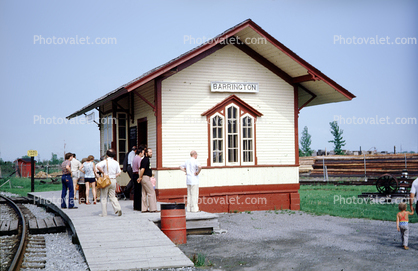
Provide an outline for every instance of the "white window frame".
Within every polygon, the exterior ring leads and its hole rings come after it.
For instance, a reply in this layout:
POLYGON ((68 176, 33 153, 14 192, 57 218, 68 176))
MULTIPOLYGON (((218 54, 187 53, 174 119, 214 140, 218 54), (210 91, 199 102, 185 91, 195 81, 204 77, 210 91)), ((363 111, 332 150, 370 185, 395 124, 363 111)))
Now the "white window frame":
POLYGON ((240 128, 241 146, 241 150, 240 148, 242 158, 241 165, 255 165, 255 129, 254 131, 255 123, 255 118, 249 114, 247 113, 240 117, 240 128), (244 126, 244 118, 248 118, 247 117, 251 119, 251 129, 252 133, 251 137, 252 143, 252 162, 245 162, 244 159, 244 141, 247 140, 248 140, 248 138, 244 138, 244 134, 243 131, 245 127, 244 126))
POLYGON ((240 148, 241 146, 240 141, 241 143, 240 136, 240 107, 233 103, 231 103, 225 107, 225 122, 224 126, 225 134, 225 164, 228 166, 235 166, 240 165, 241 161, 240 160, 240 153, 241 155, 240 148), (228 143, 229 145, 228 139, 230 134, 228 131, 229 118, 228 117, 228 109, 230 108, 233 107, 237 110, 236 119, 236 131, 238 132, 234 133, 237 135, 237 161, 235 162, 229 162, 229 148, 228 143))
POLYGON ((125 125, 125 138, 122 140, 125 140, 125 155, 128 151, 129 153, 128 142, 128 124, 129 120, 128 115, 127 113, 117 113, 117 130, 116 134, 117 140, 117 145, 118 155, 117 157, 120 164, 124 163, 123 162, 123 159, 121 159, 120 154, 121 153, 120 148, 120 141, 121 139, 119 133, 120 126, 119 119, 119 115, 123 114, 125 117, 126 122, 125 125))
POLYGON ((210 117, 210 161, 212 166, 224 166, 225 164, 226 159, 225 140, 225 117, 219 113, 216 113, 210 117), (222 158, 223 158, 222 162, 216 163, 218 162, 213 162, 213 140, 214 142, 213 135, 213 119, 216 117, 220 117, 222 120, 222 148, 223 154, 222 158))
POLYGON ((104 116, 103 116, 101 121, 102 125, 103 133, 102 151, 102 155, 106 154, 106 151, 111 148, 111 144, 113 140, 113 123, 112 114, 108 114, 104 116), (103 119, 105 119, 107 120, 103 122, 103 119))

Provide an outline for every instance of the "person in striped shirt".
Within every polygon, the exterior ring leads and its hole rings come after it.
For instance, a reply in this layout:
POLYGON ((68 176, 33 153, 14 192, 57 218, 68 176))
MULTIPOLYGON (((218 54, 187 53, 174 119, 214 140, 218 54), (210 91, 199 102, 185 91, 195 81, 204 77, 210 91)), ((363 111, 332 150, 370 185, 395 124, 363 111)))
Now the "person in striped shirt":
POLYGON ((413 215, 415 211, 410 212, 406 210, 407 208, 407 204, 403 202, 399 203, 399 208, 400 212, 398 212, 397 217, 397 230, 400 231, 402 242, 405 250, 409 249, 408 245, 409 229, 408 223, 409 221, 409 215, 413 215))

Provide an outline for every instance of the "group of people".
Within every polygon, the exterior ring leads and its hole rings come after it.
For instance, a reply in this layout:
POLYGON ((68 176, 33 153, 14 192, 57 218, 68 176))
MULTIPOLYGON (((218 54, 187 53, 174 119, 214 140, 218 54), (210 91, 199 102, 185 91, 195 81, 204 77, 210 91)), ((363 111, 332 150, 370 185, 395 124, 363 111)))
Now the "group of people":
MULTIPOLYGON (((128 173, 131 179, 125 189, 125 198, 130 198, 130 193, 133 187, 134 197, 133 209, 142 212, 157 212, 155 189, 155 179, 152 173, 150 158, 152 158, 152 150, 142 145, 137 148, 133 145, 132 151, 127 154, 123 163, 123 171, 128 173)), ((187 212, 199 212, 198 202, 199 194, 199 175, 202 168, 197 159, 197 152, 193 150, 190 154, 190 159, 185 161, 179 168, 186 173, 187 194, 187 212)))
MULTIPOLYGON (((116 153, 112 148, 106 151, 106 158, 96 165, 94 162, 94 156, 90 155, 80 162, 76 159, 76 155, 72 153, 65 154, 65 160, 62 164, 62 183, 61 208, 67 208, 66 199, 68 189, 69 193, 68 208, 73 209, 78 208, 73 204, 76 199, 75 188, 78 182, 84 179, 86 187, 86 204, 92 204, 89 200, 89 190, 91 184, 93 197, 93 204, 101 201, 102 211, 101 216, 107 216, 107 199, 109 198, 115 213, 120 216, 122 215, 121 207, 116 197, 116 178, 121 174, 120 165, 115 159, 116 153), (99 176, 99 174, 108 175, 112 183, 106 188, 96 190, 96 180, 99 176), (96 195, 100 195, 100 200, 96 199, 96 195)), ((155 180, 151 166, 151 159, 153 154, 152 149, 142 145, 137 148, 135 145, 125 158, 123 165, 123 171, 128 173, 130 177, 130 181, 124 191, 126 199, 130 197, 130 192, 133 188, 134 194, 133 209, 142 212, 158 212, 157 207, 155 188, 155 180)), ((190 154, 190 159, 187 160, 180 166, 180 170, 184 171, 186 175, 187 189, 187 212, 199 212, 198 202, 199 194, 199 175, 202 168, 197 159, 197 152, 193 150, 190 154)))
POLYGON ((146 212, 157 212, 157 206, 155 190, 155 179, 152 172, 151 166, 152 150, 143 145, 142 145, 137 148, 133 145, 132 151, 125 157, 123 170, 129 174, 130 180, 124 191, 126 198, 130 198, 130 193, 133 187, 134 195, 133 209, 137 211, 146 212))
POLYGON ((67 190, 69 191, 68 204, 68 209, 74 209, 78 208, 74 203, 76 199, 75 188, 79 180, 84 179, 86 187, 86 204, 91 204, 89 201, 89 195, 90 183, 92 187, 93 199, 94 205, 97 202, 96 195, 99 194, 100 198, 102 212, 99 216, 107 216, 107 198, 109 198, 114 211, 118 216, 122 215, 121 207, 115 195, 116 185, 116 179, 121 173, 119 163, 113 158, 117 155, 113 149, 109 149, 106 153, 106 157, 95 166, 94 160, 94 156, 90 155, 85 159, 80 162, 76 159, 76 155, 72 153, 65 153, 65 160, 62 164, 62 183, 61 204, 61 208, 67 208, 66 200, 67 190), (110 185, 97 191, 96 190, 96 180, 100 174, 109 176, 111 183, 110 185))

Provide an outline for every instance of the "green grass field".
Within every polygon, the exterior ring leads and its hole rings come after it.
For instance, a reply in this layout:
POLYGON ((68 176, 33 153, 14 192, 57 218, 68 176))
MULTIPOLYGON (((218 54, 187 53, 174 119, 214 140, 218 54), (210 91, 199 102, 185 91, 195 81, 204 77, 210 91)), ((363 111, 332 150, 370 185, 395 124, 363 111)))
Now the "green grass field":
MULTIPOLYGON (((14 177, 6 179, 0 179, 0 185, 5 184, 0 188, 0 192, 8 192, 16 194, 23 196, 27 196, 27 192, 31 192, 31 178, 21 178, 14 177), (4 184, 8 179, 11 182, 4 184)), ((54 191, 60 191, 62 189, 60 178, 57 184, 42 184, 39 180, 35 180, 35 192, 54 191)), ((46 179, 45 182, 51 182, 51 179, 46 179)))
MULTIPOLYGON (((301 200, 301 211, 317 215, 328 215, 349 218, 363 218, 377 220, 396 221, 396 215, 398 211, 398 203, 385 204, 373 203, 368 200, 356 197, 363 192, 377 192, 375 186, 345 186, 323 185, 302 185, 299 191, 301 200)), ((418 221, 417 215, 416 215, 410 217, 410 222, 414 223, 418 221)), ((409 209, 409 202, 408 204, 408 211, 409 209)))

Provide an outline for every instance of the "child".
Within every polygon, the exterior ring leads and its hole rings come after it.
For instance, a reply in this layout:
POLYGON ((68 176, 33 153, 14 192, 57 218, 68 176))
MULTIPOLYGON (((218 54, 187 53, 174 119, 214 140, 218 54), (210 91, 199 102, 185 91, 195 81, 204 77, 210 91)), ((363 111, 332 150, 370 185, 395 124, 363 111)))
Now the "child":
POLYGON ((153 186, 154 190, 155 190, 156 182, 156 180, 154 176, 155 176, 153 172, 151 179, 150 177, 150 180, 153 186))
POLYGON ((408 215, 412 215, 414 214, 413 210, 412 212, 406 211, 407 207, 406 203, 401 203, 399 204, 399 208, 400 212, 397 215, 397 230, 400 231, 403 245, 405 250, 409 249, 408 244, 409 229, 408 222, 409 220, 408 215))

